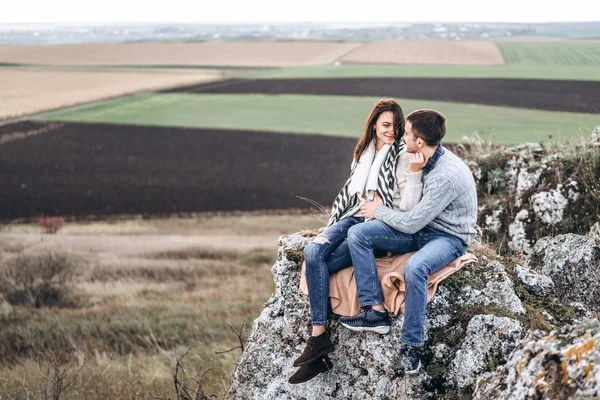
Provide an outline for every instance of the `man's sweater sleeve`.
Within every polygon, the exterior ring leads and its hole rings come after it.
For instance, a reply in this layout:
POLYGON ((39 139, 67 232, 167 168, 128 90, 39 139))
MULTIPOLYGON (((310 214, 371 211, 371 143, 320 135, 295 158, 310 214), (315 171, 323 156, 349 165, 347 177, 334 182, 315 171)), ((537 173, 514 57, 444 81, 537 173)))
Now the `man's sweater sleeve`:
POLYGON ((375 212, 376 219, 381 221, 393 228, 404 233, 413 234, 417 232, 423 228, 433 220, 455 199, 456 192, 452 181, 444 177, 439 177, 427 185, 424 190, 422 199, 415 207, 408 211, 397 211, 382 205, 378 207, 375 212))

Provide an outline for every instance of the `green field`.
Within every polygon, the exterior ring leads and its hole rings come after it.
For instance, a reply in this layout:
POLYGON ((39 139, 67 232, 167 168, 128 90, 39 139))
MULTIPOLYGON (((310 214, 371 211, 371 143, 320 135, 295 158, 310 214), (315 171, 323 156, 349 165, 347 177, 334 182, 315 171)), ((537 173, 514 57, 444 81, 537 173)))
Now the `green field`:
MULTIPOLYGON (((179 94, 145 94, 108 102, 84 108, 54 112, 35 118, 43 120, 203 128, 241 129, 277 132, 286 132, 351 137, 359 137, 366 119, 378 97, 315 96, 311 95, 265 95, 257 94, 239 95, 179 94)), ((460 142, 476 133, 495 143, 510 144, 547 140, 550 134, 555 138, 571 138, 581 134, 590 134, 596 126, 600 125, 600 115, 577 113, 555 112, 433 101, 423 101, 407 99, 398 99, 406 114, 413 110, 423 108, 435 108, 448 117, 448 132, 446 142, 460 142)))
POLYGON ((566 66, 595 66, 596 69, 600 69, 600 41, 579 42, 569 41, 562 42, 557 40, 556 42, 497 42, 496 44, 500 51, 507 65, 566 66))
POLYGON ((419 78, 423 77, 444 78, 508 78, 564 80, 579 80, 600 81, 600 70, 597 66, 573 65, 549 65, 542 67, 530 65, 478 66, 434 66, 430 65, 416 66, 372 65, 339 65, 339 66, 329 65, 275 69, 254 74, 251 78, 264 79, 276 78, 280 79, 293 78, 341 78, 412 77, 419 78))

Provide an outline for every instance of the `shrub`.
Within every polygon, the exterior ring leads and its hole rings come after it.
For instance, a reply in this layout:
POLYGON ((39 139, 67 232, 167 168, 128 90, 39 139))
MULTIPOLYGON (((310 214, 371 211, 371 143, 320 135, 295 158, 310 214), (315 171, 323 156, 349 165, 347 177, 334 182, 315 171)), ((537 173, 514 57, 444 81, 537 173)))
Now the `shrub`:
POLYGON ((506 192, 506 185, 507 177, 504 169, 498 167, 487 173, 487 177, 486 186, 488 194, 498 194, 506 192))
POLYGON ((20 253, 2 260, 0 264, 0 291, 4 293, 6 300, 12 304, 28 305, 38 308, 46 306, 74 306, 70 288, 73 281, 77 275, 79 268, 85 261, 81 256, 61 248, 52 247, 47 245, 43 245, 27 249, 20 253))
POLYGON ((36 221, 43 229, 44 233, 54 234, 58 232, 62 227, 64 225, 65 219, 64 217, 42 217, 37 217, 36 221))

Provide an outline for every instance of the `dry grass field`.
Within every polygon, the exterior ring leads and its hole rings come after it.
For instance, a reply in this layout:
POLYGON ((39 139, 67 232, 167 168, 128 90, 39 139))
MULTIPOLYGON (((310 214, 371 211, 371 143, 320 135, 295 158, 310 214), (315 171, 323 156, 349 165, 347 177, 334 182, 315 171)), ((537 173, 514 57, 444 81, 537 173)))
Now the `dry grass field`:
MULTIPOLYGON (((173 369, 176 358, 190 350, 183 362, 189 382, 198 373, 212 366, 202 380, 204 392, 222 398, 229 387, 230 377, 241 349, 216 354, 236 347, 241 343, 229 324, 239 333, 243 323, 242 341, 246 339, 253 321, 274 289, 270 268, 276 256, 278 235, 322 226, 321 217, 298 214, 273 215, 257 214, 239 214, 226 216, 203 215, 182 219, 136 219, 116 221, 67 223, 56 235, 42 235, 38 226, 30 224, 0 226, 0 275, 15 258, 31 264, 35 262, 32 251, 46 250, 67 252, 77 272, 69 291, 69 303, 51 307, 34 308, 5 301, 2 297, 9 298, 0 278, 0 352, 0 397, 4 399, 43 398, 46 389, 51 399, 57 375, 66 369, 64 384, 73 379, 73 385, 66 389, 60 399, 127 399, 176 398, 173 382, 173 369)), ((46 256, 42 260, 49 263, 51 258, 46 256)))
POLYGON ((21 70, 15 69, 2 69, 0 73, 0 120, 48 110, 135 93, 141 91, 163 89, 175 86, 206 82, 219 79, 223 76, 220 71, 211 71, 176 73, 96 72, 21 70))
POLYGON ((437 40, 388 40, 368 43, 354 49, 341 58, 341 62, 360 63, 393 64, 416 64, 439 65, 503 65, 504 63, 501 53, 493 42, 483 41, 459 41, 437 40))
POLYGON ((0 46, 0 63, 44 65, 100 66, 221 66, 242 67, 277 67, 328 64, 360 45, 359 43, 295 42, 255 42, 245 43, 216 41, 197 43, 139 43, 105 44, 64 45, 46 46, 38 45, 0 46))

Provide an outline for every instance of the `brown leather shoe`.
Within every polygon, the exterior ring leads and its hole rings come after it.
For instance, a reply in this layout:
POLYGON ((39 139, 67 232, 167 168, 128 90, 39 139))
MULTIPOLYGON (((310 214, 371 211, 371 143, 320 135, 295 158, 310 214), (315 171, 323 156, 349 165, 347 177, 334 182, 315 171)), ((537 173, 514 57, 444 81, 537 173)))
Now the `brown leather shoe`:
POLYGON ((326 355, 311 363, 302 365, 288 380, 289 384, 297 384, 302 383, 308 381, 312 379, 321 373, 329 371, 333 368, 333 364, 327 355, 326 355))
POLYGON ((311 336, 307 341, 306 346, 302 354, 294 361, 293 366, 298 367, 302 365, 308 364, 319 359, 328 354, 334 351, 335 348, 331 341, 327 332, 326 332, 318 336, 311 336))

